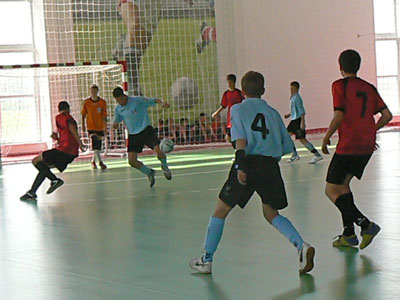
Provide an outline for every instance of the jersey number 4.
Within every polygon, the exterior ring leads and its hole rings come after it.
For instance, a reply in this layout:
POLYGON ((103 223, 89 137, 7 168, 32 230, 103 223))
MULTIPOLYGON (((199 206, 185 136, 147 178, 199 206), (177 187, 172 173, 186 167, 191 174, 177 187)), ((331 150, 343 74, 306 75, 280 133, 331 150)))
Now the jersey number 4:
POLYGON ((266 139, 267 134, 269 134, 269 131, 267 127, 266 128, 266 123, 264 115, 262 113, 258 113, 252 123, 251 128, 254 131, 258 131, 262 133, 262 138, 265 139, 266 139), (260 125, 259 127, 259 123, 261 123, 260 125))
POLYGON ((363 104, 361 113, 361 117, 362 119, 365 115, 366 110, 366 106, 368 98, 367 93, 362 91, 357 91, 356 95, 358 98, 362 98, 363 102, 363 104))

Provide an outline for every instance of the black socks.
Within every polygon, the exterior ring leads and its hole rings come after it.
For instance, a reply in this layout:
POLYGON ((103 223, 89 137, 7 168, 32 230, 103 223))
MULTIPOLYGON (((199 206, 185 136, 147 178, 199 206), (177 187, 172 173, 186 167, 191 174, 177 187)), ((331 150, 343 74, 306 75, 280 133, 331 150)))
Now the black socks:
POLYGON ((345 229, 343 234, 347 236, 354 234, 354 227, 353 222, 360 226, 362 230, 366 230, 370 224, 370 222, 367 217, 364 216, 356 206, 354 203, 353 193, 348 193, 342 195, 337 198, 335 204, 341 212, 342 216, 343 225, 345 229))

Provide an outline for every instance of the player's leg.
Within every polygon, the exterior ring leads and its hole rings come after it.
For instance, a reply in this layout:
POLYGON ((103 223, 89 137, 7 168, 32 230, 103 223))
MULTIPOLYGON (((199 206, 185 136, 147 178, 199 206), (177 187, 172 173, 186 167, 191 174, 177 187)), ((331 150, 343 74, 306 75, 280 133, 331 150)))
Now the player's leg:
POLYGON ((198 271, 202 273, 212 273, 212 266, 213 256, 216 251, 222 236, 225 220, 229 213, 233 208, 230 206, 220 199, 219 198, 217 205, 213 214, 210 218, 208 224, 203 248, 204 250, 204 254, 201 258, 191 259, 190 265, 193 269, 198 271))
POLYGON ((102 170, 106 169, 107 167, 102 160, 101 157, 102 142, 104 138, 104 133, 103 131, 99 131, 99 132, 94 133, 92 140, 94 155, 93 162, 95 158, 96 158, 102 170))
POLYGON ((160 149, 159 145, 157 145, 153 148, 157 155, 158 160, 161 162, 161 168, 165 177, 167 180, 171 180, 172 178, 172 174, 169 168, 167 161, 167 157, 165 153, 160 149))
POLYGON ((248 180, 256 186, 256 191, 262 199, 263 207, 263 214, 266 220, 271 224, 295 246, 299 255, 300 261, 300 273, 305 273, 309 271, 313 268, 313 260, 315 252, 315 249, 305 242, 291 222, 285 217, 279 214, 278 210, 287 207, 287 198, 284 183, 281 174, 278 162, 274 158, 256 157, 251 170, 248 174, 248 180))
POLYGON ((96 134, 92 131, 88 131, 88 134, 91 141, 92 151, 93 149, 93 155, 91 160, 91 164, 93 169, 97 169, 96 160, 95 144, 96 146, 97 144, 97 139, 96 134))
POLYGON ((144 174, 147 175, 150 183, 150 187, 154 186, 155 182, 155 171, 152 169, 146 166, 140 161, 137 159, 138 155, 138 153, 131 151, 132 152, 128 152, 128 161, 130 165, 131 166, 137 169, 144 174))
POLYGON ((325 192, 327 196, 335 205, 339 210, 341 214, 342 218, 343 228, 343 233, 339 235, 338 239, 333 242, 333 247, 348 246, 350 247, 358 245, 358 240, 354 230, 354 215, 351 202, 352 202, 352 194, 350 188, 350 182, 353 177, 354 176, 350 174, 346 174, 342 184, 336 184, 328 182, 326 183, 325 192))
MULTIPOLYGON (((297 151, 295 144, 295 142, 293 142, 293 148, 292 155, 287 161, 288 163, 292 163, 300 159, 300 157, 297 151)), ((288 131, 290 135, 293 135, 294 133, 290 131, 288 131)))
POLYGON ((39 161, 43 161, 42 154, 39 155, 32 160, 32 164, 37 168, 39 172, 36 177, 29 191, 27 191, 24 195, 20 197, 20 200, 36 200, 37 196, 36 193, 38 189, 45 179, 46 175, 38 169, 37 164, 39 161))
POLYGON ((353 173, 360 179, 370 156, 359 157, 359 156, 345 157, 335 154, 328 169, 327 181, 326 185, 325 192, 328 197, 341 212, 344 230, 342 234, 333 243, 334 247, 346 246, 350 247, 358 245, 358 240, 354 230, 354 223, 355 223, 362 228, 361 234, 363 239, 360 248, 362 249, 369 245, 374 237, 379 233, 380 227, 376 224, 372 222, 364 215, 361 212, 354 203, 354 198, 350 188, 350 182, 354 176, 353 173))
POLYGON ((46 177, 51 181, 50 189, 46 192, 49 194, 64 183, 61 179, 56 177, 54 173, 51 172, 50 168, 57 164, 59 151, 55 149, 53 149, 44 152, 32 160, 32 163, 39 172, 34 181, 30 190, 24 195, 19 199, 24 200, 31 200, 36 199, 36 192, 37 190, 43 182, 46 177))
POLYGON ((141 59, 147 48, 152 38, 152 33, 153 27, 157 26, 158 18, 160 7, 159 1, 146 3, 135 0, 130 0, 121 2, 121 14, 124 25, 125 24, 127 31, 124 48, 124 56, 128 66, 129 90, 132 95, 141 95, 139 83, 139 76, 141 59))
POLYGON ((145 144, 156 152, 158 160, 161 162, 161 168, 165 177, 168 181, 172 179, 172 174, 168 166, 166 154, 159 148, 160 141, 153 127, 151 126, 150 126, 145 129, 145 133, 146 137, 145 144))
POLYGON ((207 23, 203 21, 200 25, 200 36, 196 41, 196 45, 197 53, 202 53, 206 47, 210 42, 216 42, 217 40, 217 32, 216 28, 210 27, 207 23))
MULTIPOLYGON (((295 135, 296 139, 298 139, 297 137, 297 133, 300 128, 300 120, 301 119, 291 120, 287 127, 287 132, 288 130, 289 135, 295 135)), ((291 158, 288 160, 287 161, 288 163, 292 163, 300 159, 300 156, 299 156, 294 142, 293 144, 293 149, 291 158)))
POLYGON ((323 159, 322 155, 318 152, 318 150, 314 147, 312 143, 307 140, 305 136, 305 130, 302 130, 301 134, 302 138, 300 138, 300 142, 312 153, 314 154, 314 158, 308 163, 313 164, 323 159))
POLYGON ((232 208, 238 205, 242 208, 244 208, 254 192, 254 189, 240 184, 237 179, 237 171, 232 164, 232 166, 228 178, 220 192, 218 202, 214 212, 209 221, 203 248, 205 253, 201 258, 192 259, 190 265, 192 268, 202 273, 211 273, 213 256, 217 248, 222 236, 225 220, 232 208))
POLYGON ((271 224, 283 235, 289 240, 291 244, 296 247, 299 257, 300 265, 299 270, 300 274, 306 273, 312 270, 314 266, 315 248, 303 240, 303 239, 289 219, 279 214, 278 211, 267 204, 263 204, 263 213, 266 220, 271 224))

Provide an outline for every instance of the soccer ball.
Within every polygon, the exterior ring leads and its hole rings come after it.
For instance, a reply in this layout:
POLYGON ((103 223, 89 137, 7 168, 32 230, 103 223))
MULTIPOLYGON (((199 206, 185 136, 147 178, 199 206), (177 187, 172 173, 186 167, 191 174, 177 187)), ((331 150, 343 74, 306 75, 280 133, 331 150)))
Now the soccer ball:
POLYGON ((162 152, 167 153, 171 152, 174 148, 174 143, 171 139, 167 138, 165 138, 161 141, 160 146, 160 148, 162 152))
POLYGON ((190 78, 186 77, 180 77, 173 83, 172 88, 172 94, 173 100, 176 106, 180 109, 191 109, 195 105, 196 105, 199 99, 199 90, 198 86, 194 80, 190 78))

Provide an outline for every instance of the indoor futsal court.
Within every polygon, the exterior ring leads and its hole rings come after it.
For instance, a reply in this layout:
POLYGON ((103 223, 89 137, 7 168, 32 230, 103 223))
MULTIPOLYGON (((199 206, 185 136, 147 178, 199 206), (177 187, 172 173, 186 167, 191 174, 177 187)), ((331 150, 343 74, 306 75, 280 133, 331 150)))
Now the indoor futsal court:
MULTIPOLYGON (((169 158, 175 178, 169 183, 161 176, 157 176, 156 186, 150 190, 146 179, 130 169, 123 160, 110 160, 108 172, 94 172, 84 163, 73 164, 63 178, 69 181, 56 193, 47 196, 44 191, 39 194, 37 203, 19 202, 20 186, 28 185, 35 171, 23 164, 3 167, 1 181, 1 294, 4 299, 399 299, 399 241, 400 229, 398 218, 400 136, 398 132, 385 132, 378 135, 379 150, 374 154, 362 183, 355 180, 352 186, 360 207, 382 227, 382 232, 366 250, 332 248, 332 240, 340 229, 339 214, 323 193, 325 176, 330 156, 326 156, 320 164, 312 166, 306 163, 310 156, 301 148, 301 160, 294 164, 280 163, 287 190, 289 205, 282 213, 291 218, 306 239, 316 247, 315 269, 309 274, 298 276, 298 258, 286 239, 267 223, 262 216, 259 197, 255 195, 243 211, 236 207, 227 221, 227 226, 219 250, 215 256, 213 275, 196 274, 188 265, 190 259, 201 253, 205 226, 215 205, 217 195, 232 162, 233 151, 229 149, 176 153, 169 158)), ((150 158, 144 158, 149 165, 156 163, 150 158)))
POLYGON ((348 300, 400 300, 400 0, 0 0, 0 300, 348 300))

